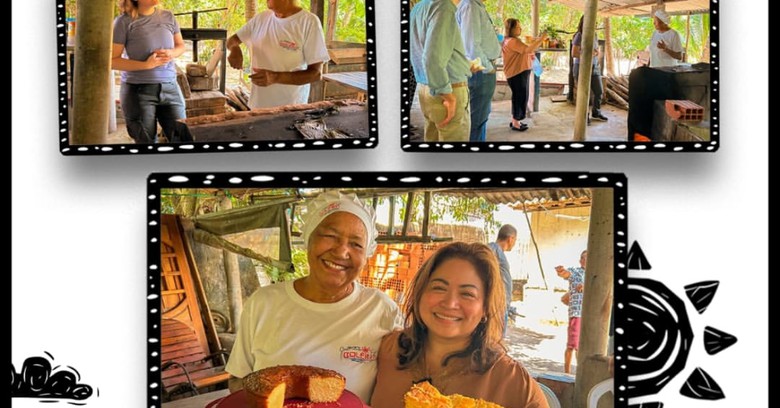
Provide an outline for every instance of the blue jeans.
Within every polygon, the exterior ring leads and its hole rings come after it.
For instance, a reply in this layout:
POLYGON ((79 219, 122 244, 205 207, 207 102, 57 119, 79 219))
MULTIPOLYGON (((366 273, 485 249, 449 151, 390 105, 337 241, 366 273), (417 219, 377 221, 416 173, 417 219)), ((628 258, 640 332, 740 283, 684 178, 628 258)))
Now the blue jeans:
POLYGON ((496 76, 495 72, 489 74, 481 72, 477 72, 472 74, 468 81, 468 86, 470 94, 471 123, 470 136, 469 141, 474 142, 486 141, 486 133, 488 117, 491 111, 492 98, 496 87, 496 76))
POLYGON ((134 84, 122 83, 120 90, 120 100, 129 136, 134 139, 136 143, 155 143, 157 139, 157 122, 159 122, 163 132, 170 142, 178 141, 176 129, 177 120, 184 119, 186 115, 184 99, 176 81, 158 84, 134 84))
MULTIPOLYGON (((591 80, 591 92, 589 101, 592 105, 593 112, 597 112, 600 111, 602 96, 603 98, 603 90, 602 81, 598 64, 594 64, 592 69, 591 80)), ((579 67, 579 63, 575 63, 573 66, 573 72, 575 83, 578 79, 579 67)))

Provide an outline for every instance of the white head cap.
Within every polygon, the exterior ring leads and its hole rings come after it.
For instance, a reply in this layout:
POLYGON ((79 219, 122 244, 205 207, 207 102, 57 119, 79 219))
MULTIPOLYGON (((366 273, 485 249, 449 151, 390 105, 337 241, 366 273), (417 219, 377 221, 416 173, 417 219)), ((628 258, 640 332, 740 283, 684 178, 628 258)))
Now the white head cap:
POLYGON ((654 14, 657 18, 665 24, 668 25, 670 24, 670 18, 669 14, 662 10, 657 10, 654 14))
POLYGON ((365 246, 366 256, 371 256, 376 248, 376 239, 378 232, 375 226, 376 216, 373 208, 365 204, 353 193, 344 194, 336 190, 331 190, 321 194, 307 204, 307 212, 304 220, 303 233, 304 244, 308 247, 309 239, 312 233, 321 222, 328 216, 336 212, 345 212, 350 213, 358 217, 365 226, 367 234, 367 241, 365 246))

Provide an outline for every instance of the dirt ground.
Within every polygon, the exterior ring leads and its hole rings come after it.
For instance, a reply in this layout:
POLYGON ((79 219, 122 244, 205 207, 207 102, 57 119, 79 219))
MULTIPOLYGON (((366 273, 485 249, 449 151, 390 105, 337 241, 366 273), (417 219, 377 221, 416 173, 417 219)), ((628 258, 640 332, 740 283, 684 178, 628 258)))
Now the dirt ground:
MULTIPOLYGON (((491 113, 488 120, 487 141, 530 142, 567 142, 573 140, 574 118, 575 106, 567 101, 559 102, 553 102, 552 95, 542 93, 539 99, 539 110, 530 114, 529 129, 524 132, 513 131, 508 125, 511 119, 511 100, 497 100, 511 97, 511 91, 505 86, 498 85, 491 109, 491 113)), ((586 141, 623 142, 627 141, 627 111, 620 109, 608 104, 602 104, 602 113, 609 118, 606 122, 592 121, 586 130, 586 141)), ((416 97, 412 107, 411 118, 412 125, 417 129, 412 136, 411 140, 415 142, 423 142, 424 119, 416 97)), ((568 82, 567 78, 568 70, 558 68, 545 73, 542 77, 542 82, 563 84, 568 82)), ((561 96, 564 91, 557 93, 561 96)))
MULTIPOLYGON (((563 359, 566 346, 566 333, 568 318, 568 308, 560 302, 561 292, 546 291, 542 288, 538 289, 526 288, 524 301, 518 301, 511 303, 522 316, 510 323, 505 340, 510 356, 519 361, 530 371, 534 374, 548 373, 563 374, 563 359)), ((571 366, 576 373, 576 359, 571 366)))

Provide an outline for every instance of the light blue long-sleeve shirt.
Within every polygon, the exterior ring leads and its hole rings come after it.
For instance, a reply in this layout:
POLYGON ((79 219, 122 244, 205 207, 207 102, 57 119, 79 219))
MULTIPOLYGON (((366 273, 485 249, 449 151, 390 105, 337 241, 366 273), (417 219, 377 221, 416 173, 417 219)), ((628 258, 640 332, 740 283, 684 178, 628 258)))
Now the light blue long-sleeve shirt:
POLYGON ((473 60, 478 57, 485 68, 483 72, 489 72, 495 69, 491 61, 497 59, 501 53, 501 48, 492 22, 482 1, 478 0, 461 0, 457 7, 456 18, 464 45, 467 58, 473 60))
POLYGON ((451 0, 423 0, 412 9, 410 16, 410 40, 411 62, 414 70, 415 78, 418 83, 427 85, 432 95, 446 94, 452 92, 451 84, 467 81, 471 75, 470 66, 466 56, 455 15, 457 9, 451 0))

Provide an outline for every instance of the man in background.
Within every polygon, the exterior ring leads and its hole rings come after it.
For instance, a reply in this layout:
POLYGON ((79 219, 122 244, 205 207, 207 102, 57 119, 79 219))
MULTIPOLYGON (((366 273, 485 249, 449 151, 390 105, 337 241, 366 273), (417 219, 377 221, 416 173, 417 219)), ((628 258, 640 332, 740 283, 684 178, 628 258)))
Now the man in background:
POLYGON ((418 94, 421 110, 425 119, 424 140, 428 142, 447 141, 468 141, 470 132, 469 95, 467 81, 471 75, 470 65, 467 59, 455 16, 459 0, 421 0, 410 12, 410 43, 411 61, 418 88, 418 94))
POLYGON ((457 8, 456 17, 465 49, 466 56, 470 61, 472 74, 468 81, 470 100, 470 114, 471 124, 469 141, 474 142, 486 141, 487 122, 491 109, 492 98, 496 87, 496 74, 495 61, 501 54, 501 48, 492 22, 481 0, 461 0, 457 8))
POLYGON ((561 265, 555 266, 556 274, 569 281, 569 289, 563 296, 561 300, 564 304, 568 305, 569 315, 569 322, 567 330, 567 344, 565 352, 564 369, 564 373, 571 373, 571 364, 572 358, 578 349, 581 321, 585 271, 587 260, 587 251, 582 251, 579 262, 581 266, 565 268, 561 265))
POLYGON ((506 308, 504 319, 504 335, 505 337, 508 324, 508 318, 510 305, 512 301, 512 278, 509 264, 504 252, 511 251, 516 242, 517 236, 517 232, 516 228, 509 224, 505 224, 499 229, 496 240, 487 245, 495 252, 499 264, 500 272, 506 295, 506 308))

